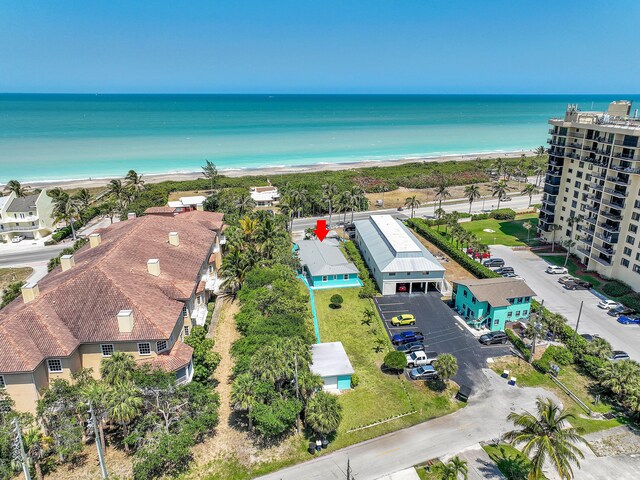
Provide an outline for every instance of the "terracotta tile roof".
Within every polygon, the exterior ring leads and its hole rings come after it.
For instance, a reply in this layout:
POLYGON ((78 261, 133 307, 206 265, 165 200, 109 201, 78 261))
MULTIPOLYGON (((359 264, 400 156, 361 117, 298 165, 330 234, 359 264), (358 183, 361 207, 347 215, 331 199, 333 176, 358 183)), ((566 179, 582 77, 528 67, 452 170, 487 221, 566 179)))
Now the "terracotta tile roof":
POLYGON ((194 293, 199 272, 208 260, 210 249, 215 240, 215 230, 221 229, 223 214, 194 211, 177 216, 151 215, 117 223, 100 231, 102 238, 101 244, 95 248, 83 247, 75 256, 75 267, 63 272, 58 268, 39 282, 40 298, 25 305, 20 297, 0 311, 0 336, 2 343, 0 350, 0 372, 33 371, 44 358, 55 356, 68 356, 82 343, 169 339, 181 313, 183 302, 194 293), (128 334, 118 332, 117 313, 123 309, 132 309, 134 316, 134 330, 128 334), (146 261, 151 258, 160 259, 160 277, 149 275, 146 261), (168 233, 174 231, 180 234, 180 245, 176 247, 168 244, 168 233))
POLYGON ((170 352, 158 354, 157 356, 146 358, 138 361, 139 363, 148 364, 155 368, 160 368, 169 371, 174 371, 179 369, 188 365, 192 357, 193 348, 178 340, 170 352))
POLYGON ((166 206, 160 206, 156 207, 151 207, 146 209, 144 213, 147 214, 172 214, 176 213, 176 209, 172 207, 166 206))

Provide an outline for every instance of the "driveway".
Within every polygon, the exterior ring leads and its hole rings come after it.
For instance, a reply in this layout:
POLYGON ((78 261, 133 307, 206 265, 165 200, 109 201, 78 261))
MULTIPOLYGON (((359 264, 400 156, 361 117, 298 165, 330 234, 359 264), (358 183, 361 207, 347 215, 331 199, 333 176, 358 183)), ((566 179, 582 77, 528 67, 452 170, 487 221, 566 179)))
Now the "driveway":
POLYGON ((561 314, 567 318, 569 325, 575 326, 581 301, 585 301, 583 307, 578 328, 579 333, 597 334, 609 341, 614 349, 626 351, 634 360, 640 360, 640 325, 622 325, 597 306, 600 299, 594 292, 585 290, 571 291, 565 289, 557 281, 559 275, 546 274, 545 270, 548 265, 543 258, 528 251, 514 251, 509 247, 499 245, 490 247, 492 255, 504 259, 506 265, 512 266, 517 274, 523 277, 527 283, 536 293, 536 298, 540 300, 544 299, 544 306, 553 312, 561 314))
POLYGON ((482 346, 472 334, 460 325, 454 317, 454 312, 440 298, 442 294, 438 292, 423 294, 399 294, 391 296, 379 297, 374 299, 377 309, 390 336, 406 330, 418 330, 424 332, 426 348, 439 353, 451 353, 457 358, 459 369, 453 380, 460 385, 465 385, 473 387, 473 394, 484 387, 486 380, 480 370, 486 366, 486 358, 508 355, 511 347, 504 345, 482 346), (392 317, 403 313, 412 313, 416 319, 416 327, 392 327, 388 321, 392 317))
POLYGON ((487 388, 480 394, 471 398, 468 406, 452 414, 432 420, 351 446, 295 466, 278 471, 260 478, 267 480, 313 480, 344 479, 348 459, 355 478, 362 480, 375 479, 431 459, 453 454, 472 447, 481 441, 489 441, 512 429, 514 425, 505 418, 512 411, 534 410, 536 396, 550 397, 557 402, 557 398, 552 393, 540 388, 511 387, 493 371, 487 370, 477 372, 485 375, 487 380, 487 388))

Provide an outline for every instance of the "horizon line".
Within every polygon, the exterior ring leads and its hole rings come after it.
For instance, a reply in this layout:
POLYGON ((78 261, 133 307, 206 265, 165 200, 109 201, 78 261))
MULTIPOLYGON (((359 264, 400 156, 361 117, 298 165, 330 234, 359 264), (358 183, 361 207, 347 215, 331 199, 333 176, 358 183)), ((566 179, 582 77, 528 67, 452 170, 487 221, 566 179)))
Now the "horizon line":
POLYGON ((204 95, 235 96, 239 95, 254 96, 301 96, 305 95, 310 96, 416 96, 556 96, 579 95, 601 96, 624 95, 640 95, 640 92, 633 93, 629 92, 592 93, 586 92, 542 93, 538 92, 502 93, 384 93, 380 92, 374 93, 359 92, 355 93, 339 92, 281 92, 277 93, 269 92, 92 92, 14 92, 9 91, 5 92, 0 92, 0 95, 73 95, 96 96, 123 95, 180 95, 191 96, 204 95))

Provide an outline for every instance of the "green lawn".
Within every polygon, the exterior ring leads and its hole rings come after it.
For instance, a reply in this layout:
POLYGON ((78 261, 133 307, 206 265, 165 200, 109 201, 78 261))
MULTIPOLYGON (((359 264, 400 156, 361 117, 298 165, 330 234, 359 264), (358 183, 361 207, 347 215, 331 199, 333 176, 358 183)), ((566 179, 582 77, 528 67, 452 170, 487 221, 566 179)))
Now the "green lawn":
POLYGON ((478 220, 459 224, 466 230, 476 235, 480 242, 485 244, 492 245, 499 244, 509 246, 537 245, 538 243, 535 237, 536 227, 538 223, 538 218, 536 214, 519 215, 515 220, 499 221, 494 219, 478 220), (527 243, 527 231, 523 226, 527 221, 533 225, 529 232, 529 240, 527 243), (488 232, 484 230, 492 230, 488 232))
MULTIPOLYGON (((570 275, 576 276, 580 278, 593 284, 594 289, 602 293, 601 288, 605 284, 595 276, 585 273, 577 275, 578 265, 574 262, 572 258, 570 257, 566 265, 570 275)), ((541 255, 540 257, 552 264, 560 266, 565 266, 566 255, 541 255)))
MULTIPOLYGON (((491 367, 500 375, 504 369, 510 370, 512 376, 517 377, 517 384, 526 387, 542 387, 555 393, 573 416, 575 417, 569 421, 575 427, 579 429, 583 435, 625 424, 625 418, 616 418, 609 420, 590 419, 585 411, 546 375, 539 372, 522 360, 509 358, 508 360, 499 360, 491 367)), ((595 412, 606 413, 613 411, 611 405, 600 401, 599 405, 594 405, 595 398, 589 388, 595 383, 589 378, 581 374, 572 366, 561 367, 558 379, 595 412)))
POLYGON ((515 478, 526 479, 531 466, 529 459, 518 450, 509 444, 500 444, 498 445, 485 445, 482 447, 489 456, 496 464, 502 473, 508 478, 515 478))

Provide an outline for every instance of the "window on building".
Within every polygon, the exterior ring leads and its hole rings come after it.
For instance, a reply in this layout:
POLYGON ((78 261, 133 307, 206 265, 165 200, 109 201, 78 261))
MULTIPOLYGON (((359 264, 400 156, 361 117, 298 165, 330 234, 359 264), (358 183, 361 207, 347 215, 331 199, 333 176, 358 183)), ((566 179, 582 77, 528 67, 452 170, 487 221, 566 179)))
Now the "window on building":
POLYGON ((637 225, 633 224, 630 224, 628 228, 629 228, 629 231, 633 233, 637 233, 638 228, 637 225))
MULTIPOLYGON (((583 173, 582 171, 578 171, 576 175, 578 179, 583 177, 583 173)), ((580 167, 582 168, 583 166, 582 161, 580 167)))
POLYGON ((575 200, 573 200, 571 204, 572 208, 577 208, 577 201, 575 200))
POLYGON ((498 325, 499 324, 499 320, 497 319, 495 320, 494 321, 494 325, 498 325))
POLYGON ((327 282, 328 280, 328 276, 322 276, 322 282, 327 282))
POLYGON ((630 248, 626 247, 624 247, 623 252, 624 255, 630 256, 632 252, 632 250, 630 248))
POLYGON ((189 336, 190 334, 190 327, 188 326, 184 326, 184 334, 185 336, 189 336))
POLYGON ((167 342, 166 340, 163 340, 156 342, 157 350, 159 352, 161 352, 167 349, 167 342))
POLYGON ((640 273, 640 265, 636 264, 635 263, 632 270, 637 273, 640 273))
POLYGON ((104 344, 102 345, 101 346, 101 352, 103 357, 111 357, 113 354, 114 350, 114 346, 111 344, 104 344))
POLYGON ((347 280, 349 279, 349 275, 348 274, 344 274, 343 276, 343 280, 347 280))
POLYGON ((568 171, 569 173, 573 173, 573 169, 571 168, 569 168, 568 171))
POLYGON ((475 304, 476 302, 476 301, 475 297, 472 297, 471 302, 472 300, 472 304, 475 304))
POLYGON ((525 297, 524 300, 525 302, 529 302, 531 299, 531 297, 525 297))
POLYGON ((633 245, 634 245, 635 241, 635 238, 633 236, 629 235, 627 235, 626 239, 626 243, 633 245))
POLYGON ((51 373, 59 373, 63 371, 61 359, 49 359, 47 362, 48 367, 48 371, 51 373))
POLYGON ((626 267, 627 269, 630 263, 628 259, 624 258, 622 258, 620 262, 622 266, 626 267))
POLYGON ((640 220, 640 213, 636 212, 633 212, 632 215, 632 220, 636 221, 640 220))
POLYGON ((636 200, 634 203, 634 207, 636 208, 640 208, 640 200, 636 200))
POLYGON ((188 316, 188 309, 186 304, 184 304, 182 310, 182 316, 183 318, 188 316))
POLYGON ((6 382, 5 384, 4 376, 0 375, 0 389, 5 389, 6 387, 6 382))
POLYGON ((397 274, 395 272, 391 272, 390 271, 389 276, 394 276, 397 274))
POLYGON ((406 275, 409 276, 411 275, 411 272, 406 272, 406 275))
POLYGON ((507 313, 507 317, 510 318, 512 317, 513 313, 514 312, 510 311, 508 312, 507 313))
MULTIPOLYGON (((575 190, 574 190, 573 194, 573 198, 578 198, 579 196, 579 191, 575 190)), ((579 188, 579 186, 575 186, 578 188, 579 188)), ((575 182, 578 183, 580 182, 575 182)))
MULTIPOLYGON (((581 183, 580 181, 576 181, 575 183, 575 187, 578 189, 580 188, 582 184, 581 183)), ((578 192, 574 192, 574 194, 576 193, 578 192)))
POLYGON ((150 355, 151 353, 150 343, 138 343, 138 353, 141 355, 150 355))
POLYGON ((466 288, 463 292, 463 296, 466 297, 467 297, 467 292, 466 288))
POLYGON ((528 314, 528 310, 523 310, 522 314, 523 316, 527 316, 528 314))
POLYGON ((520 316, 520 311, 516 311, 515 314, 516 316, 520 316))

